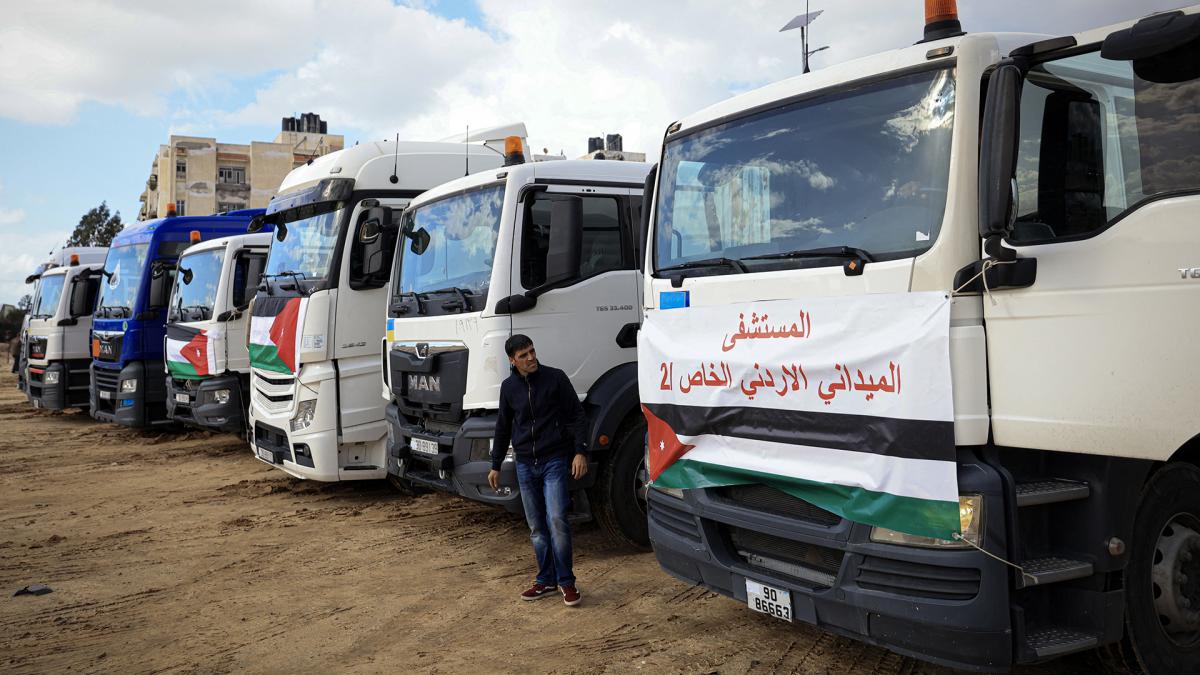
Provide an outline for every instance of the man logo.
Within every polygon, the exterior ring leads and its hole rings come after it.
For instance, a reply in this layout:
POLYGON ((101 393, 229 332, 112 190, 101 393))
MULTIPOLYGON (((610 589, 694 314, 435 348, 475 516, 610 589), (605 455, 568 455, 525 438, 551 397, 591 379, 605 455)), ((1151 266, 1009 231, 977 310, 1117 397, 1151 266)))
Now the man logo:
POLYGON ((417 357, 423 359, 427 358, 429 354, 429 343, 423 343, 417 343, 415 346, 415 352, 417 357))
POLYGON ((408 387, 409 391, 426 391, 436 393, 440 393, 440 376, 431 376, 410 374, 408 377, 408 387))
POLYGON ((1200 267, 1195 267, 1191 268, 1178 268, 1178 270, 1181 274, 1181 279, 1188 279, 1189 277, 1193 279, 1200 279, 1200 267))

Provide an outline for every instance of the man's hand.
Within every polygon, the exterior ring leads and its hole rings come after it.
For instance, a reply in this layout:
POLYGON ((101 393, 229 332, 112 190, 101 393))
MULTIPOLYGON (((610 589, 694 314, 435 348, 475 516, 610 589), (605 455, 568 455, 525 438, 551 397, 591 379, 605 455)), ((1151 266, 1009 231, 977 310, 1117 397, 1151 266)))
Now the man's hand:
POLYGON ((571 474, 573 479, 578 480, 585 476, 588 471, 588 465, 586 455, 582 454, 576 454, 574 457, 571 468, 571 474))
POLYGON ((489 471, 487 478, 489 484, 493 490, 498 490, 498 484, 500 475, 499 471, 493 469, 489 471))

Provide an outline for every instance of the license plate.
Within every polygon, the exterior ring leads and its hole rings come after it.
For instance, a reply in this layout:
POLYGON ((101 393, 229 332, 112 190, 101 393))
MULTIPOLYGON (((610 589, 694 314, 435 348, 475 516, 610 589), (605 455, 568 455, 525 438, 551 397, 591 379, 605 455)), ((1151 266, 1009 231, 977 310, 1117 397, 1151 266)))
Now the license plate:
POLYGON ((109 400, 113 398, 113 392, 107 391, 98 391, 99 399, 109 400))
POLYGON ((187 404, 190 400, 188 394, 184 393, 177 393, 174 395, 176 403, 182 403, 187 404))
POLYGON ((439 454, 439 445, 437 442, 425 439, 415 438, 410 438, 410 445, 412 450, 423 454, 434 455, 439 454))
POLYGON ((264 461, 273 464, 275 463, 274 458, 274 453, 271 452, 262 448, 256 448, 256 452, 258 457, 264 461))
POLYGON ((792 605, 790 591, 775 588, 746 578, 747 598, 747 603, 750 609, 765 614, 790 622, 793 621, 792 605))

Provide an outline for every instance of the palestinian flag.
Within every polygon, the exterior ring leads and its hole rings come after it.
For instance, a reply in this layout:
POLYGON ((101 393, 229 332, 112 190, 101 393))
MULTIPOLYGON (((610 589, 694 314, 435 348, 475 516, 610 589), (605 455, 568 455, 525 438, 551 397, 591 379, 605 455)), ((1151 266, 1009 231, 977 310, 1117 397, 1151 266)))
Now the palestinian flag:
POLYGON ((251 367, 292 375, 297 372, 303 332, 304 318, 307 307, 307 299, 296 297, 276 297, 260 294, 254 298, 250 328, 249 355, 251 367))
POLYGON ((219 336, 215 331, 204 330, 170 323, 167 327, 166 352, 166 363, 171 376, 180 379, 204 379, 217 373, 216 352, 214 344, 219 336))
POLYGON ((654 486, 689 489, 757 483, 767 485, 851 520, 921 536, 951 539, 960 529, 949 340, 950 299, 942 292, 790 300, 648 312, 639 337, 639 391, 648 427, 648 469, 654 486))

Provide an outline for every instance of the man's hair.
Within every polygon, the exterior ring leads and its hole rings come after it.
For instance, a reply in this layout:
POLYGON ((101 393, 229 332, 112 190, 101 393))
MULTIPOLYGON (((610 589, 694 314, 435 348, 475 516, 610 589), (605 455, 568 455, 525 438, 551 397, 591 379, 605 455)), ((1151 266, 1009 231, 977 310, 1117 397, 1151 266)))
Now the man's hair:
POLYGON ((533 345, 532 340, 527 336, 523 334, 514 334, 507 339, 504 346, 507 356, 511 358, 517 352, 533 345))

